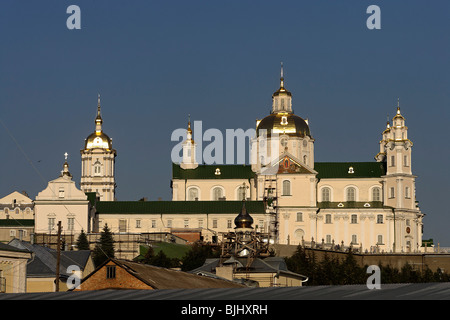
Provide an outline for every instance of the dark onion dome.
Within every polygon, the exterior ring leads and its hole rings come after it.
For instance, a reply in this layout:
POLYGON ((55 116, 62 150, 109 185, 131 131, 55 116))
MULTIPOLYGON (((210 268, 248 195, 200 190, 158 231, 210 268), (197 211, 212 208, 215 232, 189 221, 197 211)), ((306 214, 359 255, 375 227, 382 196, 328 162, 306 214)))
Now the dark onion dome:
POLYGON ((252 230, 253 219, 249 214, 246 209, 245 205, 245 201, 243 201, 243 205, 241 211, 237 217, 235 218, 234 222, 236 226, 235 228, 251 228, 252 230))
POLYGON ((280 112, 282 113, 273 113, 266 117, 262 119, 259 123, 257 127, 257 137, 261 134, 260 130, 265 129, 268 137, 273 132, 281 135, 284 134, 292 136, 302 137, 303 138, 307 136, 311 137, 310 130, 308 125, 305 120, 298 116, 292 113, 280 112))

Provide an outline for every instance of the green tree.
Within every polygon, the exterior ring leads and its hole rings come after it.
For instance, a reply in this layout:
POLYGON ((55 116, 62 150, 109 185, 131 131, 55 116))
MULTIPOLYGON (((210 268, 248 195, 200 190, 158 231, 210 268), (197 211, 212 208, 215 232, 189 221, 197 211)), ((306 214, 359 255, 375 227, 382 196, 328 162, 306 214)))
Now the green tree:
POLYGON ((93 260, 96 267, 98 266, 110 258, 114 258, 114 241, 113 236, 110 230, 106 223, 101 233, 100 238, 95 247, 93 251, 93 260))
POLYGON ((189 251, 182 257, 181 262, 182 264, 181 269, 184 271, 189 271, 199 267, 203 265, 207 258, 218 258, 221 254, 216 250, 214 250, 212 246, 208 244, 194 243, 189 251))
POLYGON ((76 244, 78 250, 90 250, 90 248, 86 233, 85 234, 84 230, 81 230, 81 232, 77 239, 76 244))

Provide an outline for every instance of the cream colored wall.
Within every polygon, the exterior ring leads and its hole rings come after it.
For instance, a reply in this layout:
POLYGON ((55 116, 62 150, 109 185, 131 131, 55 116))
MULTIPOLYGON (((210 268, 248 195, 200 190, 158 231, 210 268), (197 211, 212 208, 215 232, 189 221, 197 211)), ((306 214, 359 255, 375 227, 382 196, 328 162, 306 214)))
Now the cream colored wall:
MULTIPOLYGON (((188 200, 187 190, 192 187, 197 187, 199 190, 199 201, 209 201, 213 200, 212 193, 213 188, 218 187, 223 188, 226 200, 242 201, 238 197, 238 188, 243 186, 243 184, 250 187, 249 180, 247 179, 199 179, 193 180, 183 180, 173 180, 173 187, 172 201, 183 201, 188 200)), ((253 194, 255 194, 255 189, 252 184, 251 188, 247 189, 246 194, 247 198, 253 198, 253 194)))
POLYGON ((82 165, 81 172, 80 187, 83 192, 94 192, 98 191, 101 201, 114 201, 115 179, 114 175, 115 157, 115 151, 109 151, 101 149, 92 149, 90 150, 81 152, 81 160, 82 165), (97 161, 101 163, 101 174, 96 177, 94 170, 94 165, 97 161))
POLYGON ((28 241, 30 241, 31 237, 31 235, 34 231, 34 227, 26 227, 16 226, 14 227, 0 227, 0 242, 7 243, 15 238, 20 239, 20 231, 23 231, 21 240, 28 241))
POLYGON ((309 206, 314 207, 316 206, 315 177, 314 175, 298 174, 281 174, 277 176, 278 204, 278 205, 283 207, 292 206, 309 206), (291 191, 291 195, 283 195, 283 181, 290 181, 291 191))
POLYGON ((77 234, 81 232, 81 230, 88 231, 88 200, 85 201, 63 201, 55 201, 51 202, 41 201, 36 201, 35 210, 35 233, 48 233, 48 218, 55 218, 55 223, 53 233, 57 233, 57 225, 58 221, 61 221, 63 235, 72 233, 77 234), (68 223, 68 218, 74 218, 73 230, 69 230, 68 223))
MULTIPOLYGON (((170 232, 171 229, 184 228, 186 219, 190 222, 188 228, 201 228, 203 237, 205 241, 211 241, 213 235, 234 231, 234 220, 238 213, 231 214, 191 214, 187 215, 175 214, 129 214, 120 216, 115 214, 99 214, 99 229, 103 229, 104 225, 107 224, 112 233, 119 232, 119 220, 126 220, 127 224, 127 232, 132 233, 163 232, 170 232), (140 220, 141 227, 137 229, 136 224, 136 220, 140 220), (172 222, 172 227, 167 226, 170 219, 172 222), (152 220, 155 221, 155 227, 152 229, 152 220), (214 224, 215 219, 217 222, 217 228, 214 224), (202 226, 198 223, 202 221, 202 226)), ((260 221, 263 221, 263 228, 267 229, 268 216, 265 214, 258 214, 250 213, 254 221, 253 227, 256 228, 257 224, 260 231, 260 221)))
MULTIPOLYGON (((54 284, 55 278, 53 277, 49 278, 27 278, 27 292, 31 293, 32 292, 54 292, 55 290, 55 282, 54 284)), ((63 284, 61 285, 60 283, 60 291, 67 291, 67 287, 63 284)))
MULTIPOLYGON (((318 184, 318 201, 321 202, 322 200, 322 188, 327 187, 331 188, 331 202, 342 202, 346 201, 346 189, 349 187, 356 187, 356 201, 363 202, 368 202, 372 201, 372 187, 378 187, 382 188, 383 184, 381 183, 382 179, 378 178, 358 178, 356 179, 321 179, 318 184)), ((381 192, 381 198, 383 193, 381 192)))
POLYGON ((6 279, 6 293, 21 293, 26 292, 26 272, 27 260, 31 257, 31 253, 18 252, 10 251, 0 251, 0 273, 2 277, 6 279))
POLYGON ((276 278, 276 273, 254 273, 248 272, 250 273, 235 273, 233 278, 240 279, 248 279, 259 282, 259 287, 283 287, 302 286, 301 280, 293 277, 289 277, 285 275, 280 275, 276 278))
POLYGON ((0 219, 8 219, 6 218, 15 219, 34 219, 34 211, 32 207, 22 208, 17 207, 13 208, 14 207, 9 207, 7 208, 3 208, 3 210, 0 210, 0 219))

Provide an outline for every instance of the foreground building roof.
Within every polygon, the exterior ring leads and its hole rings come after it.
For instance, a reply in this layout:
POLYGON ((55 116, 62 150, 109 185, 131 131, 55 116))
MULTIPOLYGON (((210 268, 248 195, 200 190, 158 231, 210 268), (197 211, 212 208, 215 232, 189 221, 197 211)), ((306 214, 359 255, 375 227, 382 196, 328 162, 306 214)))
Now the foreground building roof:
POLYGON ((414 300, 450 300, 450 283, 424 283, 410 284, 382 284, 380 289, 369 290, 366 285, 320 286, 290 287, 250 288, 228 288, 194 289, 138 290, 110 290, 67 292, 38 293, 0 294, 0 300, 206 300, 234 300, 238 301, 275 300, 287 301, 292 300, 414 300))

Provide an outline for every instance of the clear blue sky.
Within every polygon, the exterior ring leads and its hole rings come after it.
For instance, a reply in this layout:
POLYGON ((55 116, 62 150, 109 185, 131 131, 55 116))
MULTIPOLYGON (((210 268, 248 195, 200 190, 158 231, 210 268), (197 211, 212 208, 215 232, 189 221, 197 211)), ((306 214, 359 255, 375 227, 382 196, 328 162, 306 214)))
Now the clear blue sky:
POLYGON ((398 97, 414 145, 412 165, 417 178, 417 198, 425 215, 424 238, 432 238, 443 245, 450 246, 450 214, 447 198, 450 194, 449 146, 450 62, 450 1, 246 1, 105 1, 24 1, 2 0, 0 4, 0 119, 7 127, 0 126, 0 147, 2 151, 0 170, 0 196, 23 189, 33 198, 45 187, 48 181, 57 177, 62 167, 65 152, 69 153, 70 170, 79 185, 81 163, 80 154, 84 140, 94 129, 97 93, 101 94, 104 130, 112 139, 118 153, 116 164, 118 200, 136 200, 142 197, 171 199, 171 131, 186 126, 188 113, 193 120, 203 120, 203 129, 214 128, 222 129, 254 128, 255 121, 269 114, 272 93, 277 89, 280 61, 284 61, 286 86, 293 94, 294 113, 309 120, 315 143, 315 161, 372 161, 388 116, 394 116, 398 97), (73 3, 81 8, 81 30, 66 29, 67 7, 73 3), (381 7, 381 30, 368 30, 366 8, 373 3, 381 7))

